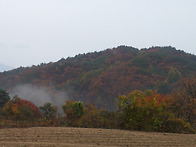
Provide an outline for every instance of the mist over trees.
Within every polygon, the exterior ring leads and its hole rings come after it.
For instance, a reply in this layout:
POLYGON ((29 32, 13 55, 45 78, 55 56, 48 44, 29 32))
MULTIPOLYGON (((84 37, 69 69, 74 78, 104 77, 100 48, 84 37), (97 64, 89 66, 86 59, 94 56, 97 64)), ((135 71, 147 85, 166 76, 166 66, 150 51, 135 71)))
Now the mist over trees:
POLYGON ((57 62, 24 68, 22 67, 11 71, 0 73, 0 88, 5 90, 0 90, 0 101, 2 118, 7 119, 29 121, 28 119, 24 119, 27 114, 21 110, 27 110, 31 115, 32 120, 36 120, 38 125, 45 126, 63 126, 85 127, 112 128, 151 131, 160 131, 184 133, 194 133, 196 126, 195 122, 196 110, 195 96, 196 90, 195 83, 196 75, 196 56, 184 52, 171 47, 152 47, 148 49, 143 49, 139 50, 133 47, 119 46, 119 47, 98 52, 77 55, 72 58, 62 59, 57 62), (34 114, 35 107, 39 109, 40 117, 34 114), (10 99, 10 97, 13 97, 18 94, 18 98, 10 99), (36 106, 28 108, 32 103, 36 106))
MULTIPOLYGON (((143 91, 135 90, 128 95, 120 95, 116 98, 116 102, 117 110, 112 112, 105 109, 101 109, 97 108, 94 104, 85 104, 80 101, 74 101, 68 100, 61 104, 65 115, 57 113, 58 107, 50 103, 46 103, 42 106, 38 107, 30 101, 24 100, 17 96, 15 96, 11 99, 10 99, 0 107, 0 114, 1 122, 0 127, 16 127, 20 124, 20 127, 29 126, 57 126, 80 127, 97 128, 118 129, 122 129, 144 131, 156 131, 160 132, 183 133, 196 133, 196 101, 195 97, 196 89, 196 84, 195 79, 187 81, 187 82, 182 90, 176 93, 165 95, 161 94, 156 91, 150 90, 143 91)), ((6 93, 6 95, 2 96, 1 99, 6 99, 3 97, 7 97, 7 92, 2 89, 0 93, 6 93)))
POLYGON ((64 95, 71 100, 76 101, 81 101, 85 103, 90 103, 94 104, 99 108, 105 108, 112 111, 116 109, 115 99, 120 94, 128 95, 131 91, 138 90, 157 89, 159 93, 167 94, 182 88, 184 82, 189 78, 194 78, 196 74, 196 56, 184 52, 171 47, 152 47, 148 49, 143 49, 139 50, 136 48, 124 46, 119 46, 119 47, 98 52, 77 55, 72 58, 62 59, 55 63, 41 64, 39 66, 35 66, 24 68, 22 67, 8 72, 0 73, 0 88, 8 90, 9 93, 15 93, 11 95, 17 94, 21 97, 32 94, 20 95, 20 93, 25 93, 29 88, 35 90, 44 89, 41 91, 46 91, 48 96, 52 97, 51 101, 57 102, 58 100, 62 103, 60 95, 64 95), (23 88, 27 89, 19 92, 23 88))

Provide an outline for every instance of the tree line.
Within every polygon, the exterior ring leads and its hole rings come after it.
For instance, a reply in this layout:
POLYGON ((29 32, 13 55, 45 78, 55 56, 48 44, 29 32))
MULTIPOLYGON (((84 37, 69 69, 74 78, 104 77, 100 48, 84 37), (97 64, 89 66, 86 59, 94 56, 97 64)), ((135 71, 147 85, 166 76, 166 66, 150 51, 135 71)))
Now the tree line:
POLYGON ((58 113, 58 108, 50 103, 46 103, 42 106, 38 107, 31 102, 23 99, 17 96, 15 96, 11 99, 8 93, 4 90, 0 89, 0 127, 17 127, 44 126, 63 126, 78 127, 99 128, 118 129, 122 129, 144 131, 173 132, 171 133, 196 133, 196 80, 193 79, 186 82, 183 89, 179 92, 167 95, 161 94, 156 90, 147 90, 143 91, 135 90, 127 95, 120 95, 116 99, 116 103, 117 109, 114 111, 110 111, 103 109, 98 108, 93 104, 85 104, 80 101, 75 101, 67 100, 62 106, 63 111, 64 115, 58 113))

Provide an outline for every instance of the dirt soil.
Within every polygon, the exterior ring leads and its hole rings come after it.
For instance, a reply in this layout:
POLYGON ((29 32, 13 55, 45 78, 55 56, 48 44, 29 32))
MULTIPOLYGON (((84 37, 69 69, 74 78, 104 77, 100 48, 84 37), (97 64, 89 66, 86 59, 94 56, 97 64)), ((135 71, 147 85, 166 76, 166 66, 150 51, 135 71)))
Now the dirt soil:
POLYGON ((164 133, 160 133, 128 131, 123 130, 101 129, 79 128, 57 127, 35 127, 33 128, 10 128, 0 129, 0 147, 27 147, 31 146, 42 147, 42 146, 47 147, 57 147, 61 146, 66 147, 82 147, 105 146, 124 146, 122 147, 131 146, 157 146, 155 147, 162 146, 189 146, 196 147, 196 134, 180 134, 164 133))

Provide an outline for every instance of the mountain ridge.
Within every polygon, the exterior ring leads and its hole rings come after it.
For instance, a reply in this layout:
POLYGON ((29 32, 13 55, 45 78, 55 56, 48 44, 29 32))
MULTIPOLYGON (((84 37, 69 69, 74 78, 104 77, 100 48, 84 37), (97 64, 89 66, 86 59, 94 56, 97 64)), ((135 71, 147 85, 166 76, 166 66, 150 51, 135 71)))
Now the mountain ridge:
POLYGON ((153 47, 146 49, 139 49, 132 47, 124 46, 120 46, 112 49, 107 49, 103 51, 77 55, 74 57, 63 58, 57 62, 45 64, 41 64, 37 66, 23 68, 23 67, 6 72, 0 74, 0 87, 9 91, 17 85, 30 84, 40 87, 47 87, 47 89, 54 98, 55 100, 55 93, 52 91, 64 91, 68 94, 68 99, 84 101, 86 103, 91 103, 95 104, 99 107, 111 110, 115 110, 115 98, 117 98, 119 94, 127 94, 136 89, 140 90, 151 89, 156 89, 161 93, 166 94, 178 89, 187 78, 195 77, 196 73, 196 56, 174 48, 170 46, 166 47, 153 47))

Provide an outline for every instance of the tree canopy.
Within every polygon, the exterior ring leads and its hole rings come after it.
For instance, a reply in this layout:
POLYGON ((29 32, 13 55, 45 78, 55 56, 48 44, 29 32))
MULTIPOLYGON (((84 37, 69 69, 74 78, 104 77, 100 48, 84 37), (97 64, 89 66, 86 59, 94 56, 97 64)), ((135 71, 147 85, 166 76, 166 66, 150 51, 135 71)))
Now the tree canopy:
POLYGON ((10 118, 18 120, 33 120, 40 117, 41 115, 39 110, 37 106, 31 102, 27 100, 24 100, 20 98, 17 96, 15 96, 15 97, 7 102, 3 108, 3 112, 7 118, 10 118))

